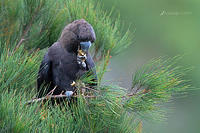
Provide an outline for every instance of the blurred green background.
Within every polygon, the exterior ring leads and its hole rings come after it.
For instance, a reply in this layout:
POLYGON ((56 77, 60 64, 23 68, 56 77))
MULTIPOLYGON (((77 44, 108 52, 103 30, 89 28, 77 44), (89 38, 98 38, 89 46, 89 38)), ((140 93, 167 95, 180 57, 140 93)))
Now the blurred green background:
MULTIPOLYGON (((130 27, 134 37, 134 41, 132 46, 119 55, 113 58, 109 67, 110 71, 105 75, 105 79, 115 82, 124 87, 131 87, 131 74, 142 64, 153 57, 166 56, 184 55, 183 60, 180 61, 180 64, 187 67, 194 66, 193 70, 189 73, 188 73, 186 78, 191 80, 192 87, 200 88, 200 50, 200 0, 126 0, 102 0, 105 10, 110 11, 114 5, 115 8, 113 18, 119 13, 124 24, 125 29, 126 28, 130 27)), ((171 110, 167 113, 168 121, 159 123, 149 121, 144 123, 145 127, 143 132, 150 133, 200 133, 200 103, 199 105, 200 97, 200 92, 198 89, 194 91, 189 91, 187 97, 180 97, 174 96, 173 104, 168 103, 165 106, 171 110)))

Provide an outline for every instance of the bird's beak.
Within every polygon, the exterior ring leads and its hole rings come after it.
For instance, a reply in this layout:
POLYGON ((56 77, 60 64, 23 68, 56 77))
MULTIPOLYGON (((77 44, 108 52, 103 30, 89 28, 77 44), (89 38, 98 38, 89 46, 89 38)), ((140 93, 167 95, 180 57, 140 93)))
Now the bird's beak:
POLYGON ((86 42, 80 42, 80 48, 84 53, 88 52, 89 49, 91 45, 92 45, 90 41, 86 42))

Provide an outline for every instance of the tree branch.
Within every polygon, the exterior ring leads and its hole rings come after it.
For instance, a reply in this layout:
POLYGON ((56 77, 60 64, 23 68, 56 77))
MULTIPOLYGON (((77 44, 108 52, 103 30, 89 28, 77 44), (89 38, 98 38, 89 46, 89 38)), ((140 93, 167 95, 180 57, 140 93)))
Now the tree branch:
MULTIPOLYGON (((50 96, 41 97, 43 98, 33 99, 25 103, 27 105, 29 105, 33 103, 44 102, 48 100, 55 99, 63 98, 67 98, 67 96, 65 95, 48 95, 50 96)), ((95 98, 98 96, 91 96, 87 95, 89 96, 84 96, 84 98, 95 98)), ((80 97, 77 95, 73 95, 75 96, 71 96, 74 97, 80 97)))
MULTIPOLYGON (((29 105, 33 103, 44 102, 48 101, 47 100, 63 98, 69 98, 65 95, 61 94, 62 95, 48 95, 44 97, 36 99, 33 99, 25 103, 27 105, 29 105)), ((138 93, 129 93, 131 94, 127 94, 123 96, 118 96, 115 98, 124 98, 129 97, 129 98, 137 94, 138 93)), ((96 98, 99 96, 89 95, 84 96, 83 94, 81 95, 85 98, 96 98)), ((71 96, 74 97, 81 97, 77 95, 73 95, 75 96, 71 96)))
POLYGON ((23 33, 20 40, 18 44, 17 44, 15 49, 18 49, 25 40, 26 40, 25 37, 30 30, 35 18, 40 10, 41 9, 41 5, 39 6, 38 6, 34 13, 34 15, 33 13, 31 19, 29 23, 25 28, 23 31, 23 33))

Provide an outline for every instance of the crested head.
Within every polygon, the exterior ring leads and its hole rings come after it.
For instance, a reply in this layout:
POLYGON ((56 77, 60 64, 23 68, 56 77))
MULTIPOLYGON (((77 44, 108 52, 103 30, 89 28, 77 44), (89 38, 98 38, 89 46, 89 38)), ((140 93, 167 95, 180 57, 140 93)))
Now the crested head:
POLYGON ((81 42, 89 42, 87 41, 94 42, 96 40, 96 36, 93 28, 88 22, 83 19, 79 19, 81 20, 76 20, 69 24, 64 28, 60 37, 58 41, 62 43, 60 44, 65 47, 68 51, 77 51, 78 46, 80 43, 81 42))

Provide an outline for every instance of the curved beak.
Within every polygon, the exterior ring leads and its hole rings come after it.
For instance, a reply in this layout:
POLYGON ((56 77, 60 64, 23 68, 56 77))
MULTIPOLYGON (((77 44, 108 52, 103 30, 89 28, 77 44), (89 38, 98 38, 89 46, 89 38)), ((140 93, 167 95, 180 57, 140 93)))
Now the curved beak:
POLYGON ((90 41, 86 42, 80 42, 80 47, 83 52, 87 52, 92 44, 91 43, 90 41))

